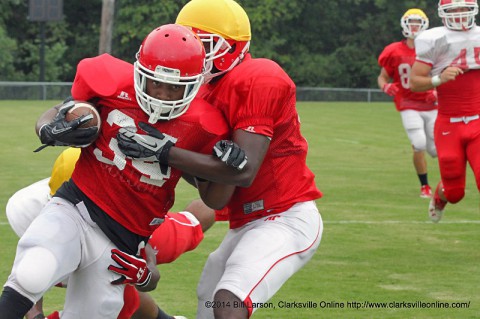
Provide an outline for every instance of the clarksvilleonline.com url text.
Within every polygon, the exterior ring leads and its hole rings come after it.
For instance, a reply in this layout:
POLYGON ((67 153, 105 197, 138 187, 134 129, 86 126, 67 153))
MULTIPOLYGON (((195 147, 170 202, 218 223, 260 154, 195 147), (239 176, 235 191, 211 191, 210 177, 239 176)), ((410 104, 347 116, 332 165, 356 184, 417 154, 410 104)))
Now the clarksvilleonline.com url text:
POLYGON ((319 308, 333 308, 368 309, 430 309, 428 308, 437 309, 466 309, 470 308, 470 301, 464 302, 444 302, 436 301, 432 302, 418 301, 409 302, 403 301, 377 302, 365 301, 349 301, 345 302, 325 301, 320 301, 318 304, 319 308))

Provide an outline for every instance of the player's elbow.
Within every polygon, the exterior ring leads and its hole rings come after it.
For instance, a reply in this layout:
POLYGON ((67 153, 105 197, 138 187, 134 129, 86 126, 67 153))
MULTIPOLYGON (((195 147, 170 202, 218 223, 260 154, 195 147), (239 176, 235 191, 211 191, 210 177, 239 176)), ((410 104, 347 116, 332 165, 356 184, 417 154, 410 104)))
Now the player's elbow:
POLYGON ((207 197, 201 197, 204 203, 210 208, 216 210, 220 210, 224 208, 228 202, 228 200, 225 200, 211 199, 207 197))
POLYGON ((238 175, 236 179, 236 186, 247 188, 251 186, 255 180, 256 174, 255 172, 249 171, 248 170, 238 175))

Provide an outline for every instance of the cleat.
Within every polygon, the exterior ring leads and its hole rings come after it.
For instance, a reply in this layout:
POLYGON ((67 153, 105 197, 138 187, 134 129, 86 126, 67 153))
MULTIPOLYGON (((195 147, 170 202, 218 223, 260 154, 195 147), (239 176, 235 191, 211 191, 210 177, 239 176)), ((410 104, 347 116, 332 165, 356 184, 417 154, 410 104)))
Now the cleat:
POLYGON ((442 217, 444 212, 445 207, 447 203, 447 202, 441 199, 438 194, 438 190, 440 185, 440 183, 430 201, 429 206, 429 216, 430 218, 434 223, 438 223, 442 217))
POLYGON ((432 196, 431 187, 428 185, 423 185, 421 188, 420 197, 423 198, 431 198, 432 196))
POLYGON ((182 316, 173 316, 173 319, 188 319, 186 317, 182 316))

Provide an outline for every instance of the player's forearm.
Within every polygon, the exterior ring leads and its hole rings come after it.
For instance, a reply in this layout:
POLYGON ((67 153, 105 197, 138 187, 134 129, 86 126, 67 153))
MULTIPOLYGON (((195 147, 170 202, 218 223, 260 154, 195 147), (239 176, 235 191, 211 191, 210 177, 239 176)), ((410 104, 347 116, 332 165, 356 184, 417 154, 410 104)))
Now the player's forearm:
POLYGON ((236 187, 231 185, 220 184, 202 180, 197 180, 197 187, 202 200, 207 206, 213 209, 219 210, 226 206, 233 194, 236 187))
POLYGON ((151 279, 150 280, 147 285, 140 287, 141 286, 136 286, 138 291, 146 292, 154 290, 157 286, 160 279, 160 274, 156 266, 156 257, 154 249, 150 246, 150 244, 145 245, 146 255, 147 266, 152 275, 151 279))
POLYGON ((248 186, 248 163, 246 168, 241 171, 229 166, 212 156, 193 152, 183 149, 175 147, 172 147, 169 153, 168 161, 168 165, 178 169, 188 174, 221 184, 225 184, 245 187, 248 186))
POLYGON ((416 92, 421 92, 433 89, 435 87, 441 84, 438 77, 436 78, 429 76, 412 75, 410 78, 410 87, 411 91, 416 92))
POLYGON ((377 78, 377 83, 379 88, 383 90, 383 89, 385 85, 386 84, 390 82, 390 80, 389 78, 384 76, 381 73, 377 78))

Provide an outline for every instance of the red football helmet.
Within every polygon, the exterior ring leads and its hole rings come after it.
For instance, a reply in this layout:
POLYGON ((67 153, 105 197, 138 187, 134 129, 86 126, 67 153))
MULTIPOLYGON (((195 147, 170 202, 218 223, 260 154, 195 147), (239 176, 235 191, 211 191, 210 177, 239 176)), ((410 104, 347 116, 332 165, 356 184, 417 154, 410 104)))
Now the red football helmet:
POLYGON ((159 27, 152 31, 144 40, 136 56, 137 60, 134 64, 134 81, 137 100, 142 109, 150 116, 149 122, 154 123, 160 120, 169 120, 180 116, 186 112, 204 80, 203 73, 205 69, 205 50, 203 44, 196 34, 184 26, 173 24, 167 24, 159 27), (173 101, 161 100, 147 94, 146 85, 148 79, 159 82, 185 87, 182 99, 173 101))
POLYGON ((449 29, 459 31, 464 31, 472 28, 475 24, 475 17, 478 12, 478 5, 477 0, 440 0, 438 4, 438 14, 440 18, 442 18, 444 25, 449 29))

